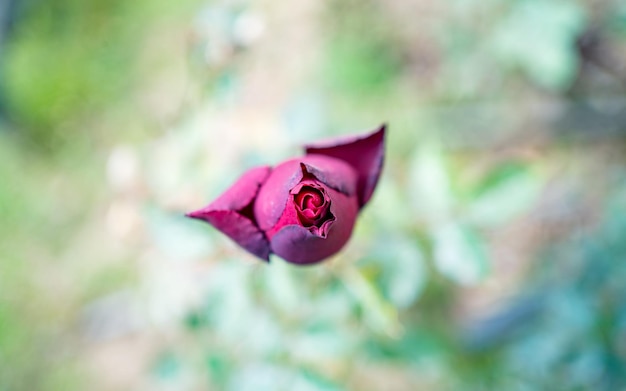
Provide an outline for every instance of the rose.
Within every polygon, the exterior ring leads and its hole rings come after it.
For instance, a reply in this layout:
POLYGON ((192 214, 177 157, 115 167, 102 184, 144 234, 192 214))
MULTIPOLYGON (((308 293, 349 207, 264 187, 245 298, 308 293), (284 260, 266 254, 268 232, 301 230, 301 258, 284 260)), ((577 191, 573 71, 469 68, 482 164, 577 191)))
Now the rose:
POLYGON ((208 222, 228 236, 246 250, 268 262, 270 253, 276 254, 287 261, 298 264, 309 264, 318 262, 338 252, 350 238, 357 215, 369 200, 376 186, 383 164, 385 124, 372 133, 306 146, 306 153, 304 157, 288 160, 272 168, 265 166, 254 168, 246 172, 225 192, 213 202, 204 208, 186 215, 208 222))
POLYGON ((349 239, 358 213, 369 200, 376 186, 383 164, 385 124, 375 131, 363 136, 356 136, 305 147, 306 156, 285 161, 272 169, 268 166, 257 167, 248 171, 224 193, 208 206, 186 215, 210 223, 252 254, 268 261, 270 253, 274 253, 289 262, 300 264, 309 264, 318 262, 338 252, 349 239))

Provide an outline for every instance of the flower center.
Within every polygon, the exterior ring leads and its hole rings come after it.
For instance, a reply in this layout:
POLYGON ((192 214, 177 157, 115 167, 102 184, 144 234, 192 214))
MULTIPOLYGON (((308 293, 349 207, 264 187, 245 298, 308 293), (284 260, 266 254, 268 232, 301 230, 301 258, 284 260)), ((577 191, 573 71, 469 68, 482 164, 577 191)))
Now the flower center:
POLYGON ((294 199, 299 218, 303 226, 308 226, 317 225, 326 215, 328 210, 329 202, 326 201, 324 191, 312 186, 304 185, 294 197, 294 199))

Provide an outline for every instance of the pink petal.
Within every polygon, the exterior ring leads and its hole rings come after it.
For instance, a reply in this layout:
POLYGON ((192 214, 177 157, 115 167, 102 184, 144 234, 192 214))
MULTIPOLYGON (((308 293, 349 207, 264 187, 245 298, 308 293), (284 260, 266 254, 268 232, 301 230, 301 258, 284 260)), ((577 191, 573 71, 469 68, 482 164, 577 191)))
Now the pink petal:
POLYGON ((362 207, 369 201, 376 186, 382 169, 384 154, 384 138, 386 127, 383 123, 378 129, 371 133, 366 135, 337 139, 321 143, 305 146, 307 155, 323 155, 343 160, 351 165, 356 171, 358 175, 357 191, 359 198, 359 205, 362 207))
POLYGON ((238 244, 251 253, 269 262, 270 246, 263 232, 259 228, 252 212, 252 207, 261 186, 270 174, 271 169, 268 165, 249 170, 235 183, 211 204, 204 208, 187 214, 188 217, 194 218, 206 221, 228 236, 238 244))

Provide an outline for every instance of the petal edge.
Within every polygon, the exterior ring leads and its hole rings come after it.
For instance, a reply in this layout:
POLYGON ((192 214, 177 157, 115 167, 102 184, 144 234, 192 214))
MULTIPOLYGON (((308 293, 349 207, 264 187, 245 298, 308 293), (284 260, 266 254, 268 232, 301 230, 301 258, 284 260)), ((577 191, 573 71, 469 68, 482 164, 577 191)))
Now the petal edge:
POLYGON ((269 262, 270 246, 264 234, 251 220, 235 211, 230 211, 212 210, 208 211, 200 210, 201 211, 191 212, 186 216, 205 221, 209 223, 236 242, 240 246, 257 257, 269 262))
POLYGON ((259 227, 252 211, 253 205, 260 188, 267 179, 271 171, 270 166, 261 166, 249 170, 240 177, 236 182, 214 201, 204 208, 186 214, 187 217, 202 220, 207 222, 228 236, 247 251, 269 262, 270 245, 265 235, 259 227))
POLYGON ((384 156, 384 141, 386 128, 386 124, 383 124, 374 131, 365 135, 352 136, 309 145, 305 146, 307 155, 312 154, 324 155, 335 158, 341 159, 351 165, 356 171, 358 175, 357 191, 359 199, 359 206, 362 207, 368 202, 372 195, 379 179, 383 164, 384 156))

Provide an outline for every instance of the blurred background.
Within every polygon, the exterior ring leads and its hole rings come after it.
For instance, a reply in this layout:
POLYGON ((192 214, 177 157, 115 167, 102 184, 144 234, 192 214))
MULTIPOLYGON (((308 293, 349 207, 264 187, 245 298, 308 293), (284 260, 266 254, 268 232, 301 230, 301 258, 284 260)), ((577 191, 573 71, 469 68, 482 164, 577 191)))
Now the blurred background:
POLYGON ((445 390, 626 390, 626 3, 621 0, 311 0, 288 1, 200 0, 1 0, 0 15, 0 391, 145 390, 312 391, 445 390), (347 248, 328 262, 301 269, 274 258, 270 265, 257 261, 209 226, 183 218, 182 213, 204 206, 248 168, 301 154, 301 143, 373 129, 384 121, 389 124, 386 167, 382 179, 347 248))

